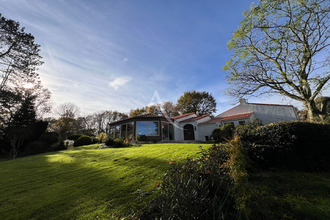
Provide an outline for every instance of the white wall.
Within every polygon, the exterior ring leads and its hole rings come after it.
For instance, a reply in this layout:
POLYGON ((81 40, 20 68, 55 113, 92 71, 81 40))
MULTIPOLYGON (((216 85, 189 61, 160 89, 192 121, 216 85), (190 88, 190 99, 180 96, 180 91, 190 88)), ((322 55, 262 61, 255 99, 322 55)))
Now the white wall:
POLYGON ((199 137, 198 139, 202 141, 206 141, 205 135, 206 136, 208 136, 210 141, 210 137, 214 129, 217 128, 217 124, 215 123, 202 123, 204 124, 199 124, 198 127, 199 133, 199 137))
MULTIPOLYGON (((251 112, 253 112, 255 117, 261 120, 263 124, 268 124, 274 122, 276 122, 298 120, 297 114, 292 106, 271 105, 255 104, 243 103, 239 103, 241 104, 227 111, 218 115, 217 117, 223 117, 240 114, 251 112)), ((238 123, 239 120, 234 120, 233 123, 238 123)), ((228 122, 230 121, 225 121, 228 122)))

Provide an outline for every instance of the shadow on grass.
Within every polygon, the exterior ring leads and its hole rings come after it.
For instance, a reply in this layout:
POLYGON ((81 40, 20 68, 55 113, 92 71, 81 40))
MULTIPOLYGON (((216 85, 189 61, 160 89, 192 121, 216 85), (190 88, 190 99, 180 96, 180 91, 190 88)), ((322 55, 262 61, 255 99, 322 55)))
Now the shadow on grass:
POLYGON ((32 218, 41 219, 57 218, 62 219, 101 218, 111 218, 114 211, 129 214, 136 199, 136 191, 141 188, 150 188, 150 181, 157 181, 158 176, 162 176, 168 167, 168 161, 155 158, 140 156, 135 158, 131 157, 126 157, 116 152, 109 156, 100 152, 84 150, 75 150, 50 153, 19 159, 12 163, 1 164, 0 166, 4 165, 5 171, 0 173, 1 196, 0 201, 0 217, 3 219, 28 219, 32 218))
POLYGON ((252 176, 250 182, 253 187, 253 195, 251 201, 252 214, 251 218, 260 219, 264 218, 271 219, 330 219, 330 174, 322 172, 318 173, 296 172, 283 171, 281 172, 265 172, 252 176))

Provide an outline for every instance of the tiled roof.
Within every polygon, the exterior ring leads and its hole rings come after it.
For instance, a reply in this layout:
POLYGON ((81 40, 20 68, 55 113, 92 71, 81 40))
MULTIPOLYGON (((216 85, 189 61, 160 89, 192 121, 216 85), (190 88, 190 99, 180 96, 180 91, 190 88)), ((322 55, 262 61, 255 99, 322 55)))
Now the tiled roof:
POLYGON ((237 106, 235 106, 221 113, 214 117, 216 118, 220 115, 233 109, 239 106, 238 104, 237 106))
POLYGON ((260 105, 273 106, 277 106, 290 107, 294 107, 292 105, 288 105, 276 104, 270 104, 256 103, 245 103, 247 104, 260 105))
POLYGON ((218 118, 214 118, 204 123, 212 123, 224 121, 233 120, 248 118, 254 113, 252 112, 247 112, 249 113, 245 113, 234 115, 218 118))
POLYGON ((165 118, 165 117, 161 115, 149 114, 145 114, 141 115, 135 116, 129 118, 123 119, 113 122, 109 123, 109 125, 116 124, 119 122, 121 122, 129 120, 135 118, 165 118))
POLYGON ((144 115, 139 115, 134 117, 154 117, 158 118, 159 117, 165 117, 161 115, 149 114, 142 114, 144 115))
POLYGON ((172 117, 170 118, 173 119, 178 119, 189 116, 194 114, 196 113, 188 113, 186 114, 180 115, 172 117))
POLYGON ((210 116, 207 114, 205 115, 204 115, 197 117, 191 118, 181 121, 180 122, 180 123, 183 122, 193 121, 197 121, 201 119, 210 116))
MULTIPOLYGON (((293 107, 292 105, 288 105, 276 104, 271 104, 255 103, 246 103, 244 104, 259 105, 272 106, 276 106, 289 107, 293 107)), ((214 117, 216 117, 216 118, 222 114, 232 110, 232 109, 236 108, 240 106, 240 105, 241 104, 237 105, 221 113, 214 117)))

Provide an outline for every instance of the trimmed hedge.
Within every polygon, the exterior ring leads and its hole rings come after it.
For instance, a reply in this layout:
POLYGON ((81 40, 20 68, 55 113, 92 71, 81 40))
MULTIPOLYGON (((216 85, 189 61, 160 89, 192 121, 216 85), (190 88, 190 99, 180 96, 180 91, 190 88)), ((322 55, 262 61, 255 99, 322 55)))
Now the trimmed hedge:
POLYGON ((92 143, 92 138, 88 136, 84 135, 80 136, 74 143, 74 147, 82 146, 84 145, 88 145, 92 143))
POLYGON ((71 140, 75 141, 83 135, 80 134, 75 134, 68 136, 67 139, 70 140, 71 140))
POLYGON ((218 128, 214 129, 211 135, 211 136, 215 142, 224 142, 231 139, 233 136, 233 135, 235 128, 233 124, 229 123, 218 128))
POLYGON ((254 129, 241 129, 238 133, 244 146, 248 153, 250 159, 256 163, 257 167, 262 168, 270 168, 274 167, 286 169, 287 168, 292 169, 315 170, 330 168, 330 124, 319 124, 304 122, 285 122, 281 123, 271 124, 254 129))

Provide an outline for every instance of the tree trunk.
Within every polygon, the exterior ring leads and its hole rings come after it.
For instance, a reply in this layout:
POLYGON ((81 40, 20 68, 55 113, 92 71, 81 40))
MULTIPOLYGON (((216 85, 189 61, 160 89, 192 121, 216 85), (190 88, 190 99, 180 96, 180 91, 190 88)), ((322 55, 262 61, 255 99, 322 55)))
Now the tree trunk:
POLYGON ((308 101, 310 100, 306 100, 304 104, 307 111, 307 116, 308 120, 312 122, 316 120, 316 116, 317 118, 320 114, 321 113, 317 108, 314 100, 308 101))
POLYGON ((17 153, 16 143, 16 139, 14 137, 11 141, 11 148, 10 155, 10 159, 16 159, 17 155, 18 151, 17 153))

